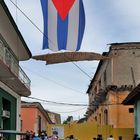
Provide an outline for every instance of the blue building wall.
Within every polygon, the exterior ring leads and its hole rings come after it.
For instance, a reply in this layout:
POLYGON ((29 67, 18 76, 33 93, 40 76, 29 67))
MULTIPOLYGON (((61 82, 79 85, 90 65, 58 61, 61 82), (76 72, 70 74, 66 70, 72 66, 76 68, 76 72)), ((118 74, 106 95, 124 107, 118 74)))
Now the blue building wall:
POLYGON ((134 112, 135 118, 135 130, 134 128, 135 133, 139 135, 140 137, 140 101, 139 99, 136 103, 134 108, 135 108, 134 112))

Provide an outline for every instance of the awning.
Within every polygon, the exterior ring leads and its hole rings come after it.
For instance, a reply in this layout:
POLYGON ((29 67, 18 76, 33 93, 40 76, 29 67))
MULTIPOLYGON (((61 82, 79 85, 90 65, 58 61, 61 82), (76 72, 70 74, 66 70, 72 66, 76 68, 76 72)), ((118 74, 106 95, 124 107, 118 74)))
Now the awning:
POLYGON ((64 52, 62 53, 56 53, 41 55, 33 56, 32 58, 36 60, 46 61, 47 64, 51 64, 62 63, 76 61, 84 61, 88 60, 86 61, 100 60, 105 59, 109 59, 109 57, 103 56, 101 54, 90 52, 64 52))

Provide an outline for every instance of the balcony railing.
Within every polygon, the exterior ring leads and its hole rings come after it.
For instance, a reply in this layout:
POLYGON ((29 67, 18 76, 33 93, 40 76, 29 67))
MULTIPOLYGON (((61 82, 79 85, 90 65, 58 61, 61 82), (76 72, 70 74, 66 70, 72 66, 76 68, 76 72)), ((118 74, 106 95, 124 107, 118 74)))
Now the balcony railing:
POLYGON ((16 58, 12 52, 13 51, 10 51, 9 47, 6 46, 8 46, 5 41, 2 41, 4 40, 0 38, 0 61, 2 61, 11 71, 26 87, 30 90, 30 86, 31 82, 30 80, 22 69, 19 65, 19 64, 16 58))

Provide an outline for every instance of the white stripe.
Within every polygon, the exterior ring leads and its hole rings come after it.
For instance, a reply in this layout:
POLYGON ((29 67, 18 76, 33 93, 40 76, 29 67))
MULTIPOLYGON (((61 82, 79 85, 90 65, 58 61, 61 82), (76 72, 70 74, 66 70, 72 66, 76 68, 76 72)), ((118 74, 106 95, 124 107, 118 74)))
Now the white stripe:
POLYGON ((49 44, 49 48, 54 51, 58 51, 57 35, 57 12, 55 7, 52 1, 53 0, 48 0, 48 35, 49 41, 48 39, 49 44))
POLYGON ((73 6, 70 11, 69 16, 68 31, 67 46, 67 50, 70 50, 75 51, 77 47, 78 37, 79 22, 79 0, 76 0, 73 6))

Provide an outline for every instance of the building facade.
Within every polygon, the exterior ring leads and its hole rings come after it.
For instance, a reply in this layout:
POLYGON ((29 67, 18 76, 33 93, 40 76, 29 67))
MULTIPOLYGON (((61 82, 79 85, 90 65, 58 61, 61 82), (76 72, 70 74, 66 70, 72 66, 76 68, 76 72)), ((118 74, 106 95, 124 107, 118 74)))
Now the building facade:
POLYGON ((134 123, 135 121, 134 126, 134 133, 139 135, 140 138, 140 84, 134 88, 131 93, 127 96, 123 102, 124 105, 134 105, 134 123))
POLYGON ((28 131, 32 131, 38 134, 43 130, 46 130, 48 125, 48 124, 52 124, 52 122, 48 114, 48 113, 43 107, 40 103, 36 102, 31 102, 33 103, 27 102, 22 102, 21 107, 21 131, 25 132, 28 131))
MULTIPOLYGON (((31 53, 26 44, 12 17, 6 5, 3 0, 0 0, 0 129, 5 130, 15 130, 19 131, 20 129, 20 110, 21 96, 28 96, 31 94, 30 87, 30 80, 22 69, 19 65, 19 61, 22 61, 27 60, 31 58, 31 53)), ((14 140, 16 136, 10 136, 9 135, 8 140, 14 140)))
POLYGON ((111 125, 115 128, 132 128, 133 126, 133 122, 134 116, 132 112, 129 110, 132 110, 133 106, 125 106, 121 104, 122 102, 126 97, 132 90, 140 81, 140 73, 139 69, 140 67, 139 63, 140 59, 139 54, 140 56, 140 43, 135 43, 131 42, 129 43, 115 43, 111 44, 109 52, 107 52, 103 53, 103 55, 108 57, 108 59, 101 60, 99 63, 98 67, 94 76, 87 91, 87 92, 89 96, 89 107, 87 111, 85 116, 87 117, 88 121, 94 121, 102 125, 107 124, 111 125), (123 121, 125 117, 126 121, 123 121))
POLYGON ((60 114, 49 111, 47 111, 49 116, 51 120, 54 124, 61 124, 61 118, 60 114))

